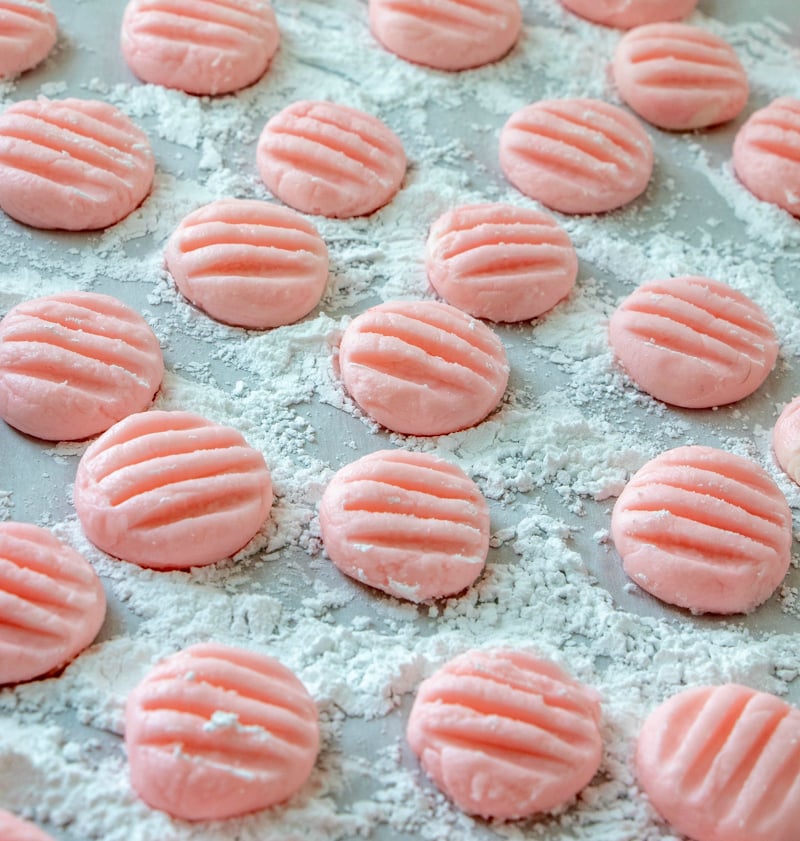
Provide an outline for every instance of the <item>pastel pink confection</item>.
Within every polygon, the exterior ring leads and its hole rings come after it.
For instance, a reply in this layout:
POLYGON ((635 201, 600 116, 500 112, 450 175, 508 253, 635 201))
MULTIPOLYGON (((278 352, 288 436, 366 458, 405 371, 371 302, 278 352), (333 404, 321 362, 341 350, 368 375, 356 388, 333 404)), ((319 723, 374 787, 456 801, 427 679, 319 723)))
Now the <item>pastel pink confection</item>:
POLYGON ((283 202, 302 212, 336 218, 346 218, 370 214, 390 201, 399 189, 406 171, 406 156, 400 139, 380 120, 359 110, 330 102, 300 101, 288 106, 267 122, 258 141, 257 164, 261 178, 270 191, 283 202))
POLYGON ((619 305, 609 322, 609 341, 619 361, 637 385, 652 396, 669 404, 686 408, 707 408, 729 404, 750 396, 764 381, 776 363, 779 346, 777 336, 766 314, 748 297, 719 281, 702 277, 680 277, 644 283, 619 305))
POLYGON ((0 810, 0 837, 5 841, 55 841, 52 837, 33 824, 19 818, 6 811, 0 810))
POLYGON ((534 210, 497 203, 462 206, 444 214, 432 226, 427 240, 426 265, 429 280, 434 289, 449 303, 474 316, 500 322, 514 322, 532 319, 549 310, 572 290, 578 271, 578 258, 568 235, 550 215, 534 210))
POLYGON ((276 659, 259 653, 213 643, 192 646, 158 663, 128 696, 125 717, 125 739, 133 789, 150 806, 187 821, 221 820, 264 809, 287 800, 304 785, 314 766, 320 746, 317 706, 299 679, 276 659))
POLYGON ((636 763, 638 782, 657 811, 680 833, 695 841, 797 841, 800 822, 800 711, 774 696, 738 684, 690 688, 668 699, 646 719, 637 742, 636 763))
POLYGON ((492 330, 454 307, 437 302, 401 301, 375 306, 355 318, 344 331, 339 350, 339 366, 344 387, 365 413, 390 430, 404 434, 429 436, 446 434, 478 424, 498 405, 505 391, 509 374, 509 367, 503 344, 492 330))
POLYGON ((154 158, 147 136, 114 106, 99 101, 74 99, 50 100, 42 98, 17 102, 0 114, 0 208, 16 220, 37 228, 72 230, 96 230, 115 224, 136 209, 150 192, 154 174, 154 158))
POLYGON ((784 408, 773 430, 772 442, 777 461, 781 467, 796 483, 800 484, 800 395, 784 408))
POLYGON ((179 569, 215 563, 237 552, 253 538, 269 514, 273 497, 270 473, 260 452, 249 446, 237 430, 211 422, 193 413, 178 411, 151 411, 130 416, 112 427, 89 446, 79 463, 74 490, 74 504, 86 535, 99 549, 124 560, 155 569, 179 569))
POLYGON ((651 177, 654 157, 652 144, 645 130, 636 118, 620 108, 598 100, 585 99, 542 100, 524 107, 510 117, 501 131, 499 153, 501 166, 507 178, 517 189, 551 209, 572 214, 585 214, 606 212, 629 203, 645 190, 651 177))
POLYGON ((236 4, 223 0, 131 0, 125 8, 121 31, 121 50, 128 65, 140 80, 198 95, 216 95, 230 93, 254 83, 264 75, 279 45, 280 34, 272 6, 265 0, 237 0, 236 4))
POLYGON ((68 292, 25 302, 11 309, 0 322, 0 417, 19 431, 47 440, 77 440, 100 433, 127 415, 143 410, 150 404, 162 381, 164 365, 158 340, 142 316, 112 296, 83 292, 68 292))
POLYGON ((616 28, 626 29, 655 22, 677 20, 689 15, 696 8, 697 0, 561 0, 562 4, 572 12, 593 22, 616 28))
POLYGON ((749 191, 758 198, 777 205, 795 216, 800 217, 800 100, 788 97, 782 97, 752 114, 736 135, 733 147, 733 165, 737 176, 749 191))
POLYGON ((369 0, 369 17, 371 30, 384 47, 402 58, 415 63, 447 71, 457 71, 481 66, 502 58, 515 44, 521 30, 522 16, 518 0, 484 0, 480 4, 466 0, 369 0))
POLYGON ((599 766, 602 753, 599 695, 593 690, 575 681, 554 663, 530 653, 505 649, 468 652, 455 658, 420 685, 408 720, 407 737, 423 768, 438 787, 464 812, 486 818, 513 820, 548 811, 565 804, 591 781, 599 766))
MULTIPOLYGON (((100 580, 88 562, 73 549, 60 541, 49 531, 32 525, 15 522, 1 522, 0 527, 0 684, 28 681, 60 669, 93 642, 105 618, 106 600, 100 580)), ((0 838, 7 841, 5 834, 0 831, 0 838)))
POLYGON ((222 199, 202 207, 186 216, 171 237, 166 248, 166 264, 178 288, 186 298, 217 320, 246 328, 265 329, 292 323, 307 315, 318 304, 326 284, 329 264, 327 247, 314 226, 297 213, 282 206, 256 200, 222 199))
POLYGON ((792 517, 786 499, 766 471, 749 459, 710 447, 688 446, 666 451, 643 466, 628 482, 613 510, 611 532, 626 573, 640 587, 665 602, 688 609, 694 613, 736 614, 750 612, 767 599, 783 581, 791 561, 792 517))
POLYGON ((454 595, 469 587, 483 571, 488 551, 490 522, 488 506, 478 487, 460 468, 434 455, 396 450, 372 453, 339 470, 326 488, 320 506, 320 525, 326 553, 340 570, 355 579, 399 598, 417 602, 454 595))
POLYGON ((652 124, 668 130, 684 130, 697 129, 726 122, 736 117, 746 104, 749 91, 748 80, 744 69, 730 44, 718 36, 701 28, 681 23, 656 23, 634 28, 620 40, 616 50, 613 65, 615 81, 622 98, 640 116, 652 124))
POLYGON ((57 22, 49 0, 0 0, 0 78, 10 78, 36 66, 48 56, 57 39, 57 22))

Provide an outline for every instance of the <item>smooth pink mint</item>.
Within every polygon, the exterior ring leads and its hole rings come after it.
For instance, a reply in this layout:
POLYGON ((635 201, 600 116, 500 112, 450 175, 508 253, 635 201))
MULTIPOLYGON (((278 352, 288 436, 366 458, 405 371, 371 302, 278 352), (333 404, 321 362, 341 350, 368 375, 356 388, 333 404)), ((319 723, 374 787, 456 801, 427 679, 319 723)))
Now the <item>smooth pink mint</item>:
POLYGON ((428 436, 448 434, 477 424, 496 408, 504 395, 509 375, 509 365, 502 342, 491 329, 454 307, 431 301, 398 301, 375 306, 358 316, 348 325, 341 339, 338 361, 342 381, 349 394, 366 414, 390 430, 404 434, 428 436))
POLYGON ((128 696, 125 714, 125 739, 132 787, 148 805, 185 821, 223 820, 274 806, 292 797, 306 782, 314 766, 319 748, 318 712, 315 703, 299 679, 276 659, 253 651, 212 643, 194 645, 158 663, 128 696))
POLYGON ((521 30, 522 15, 518 0, 484 0, 479 4, 463 0, 369 0, 369 20, 372 33, 388 50, 408 61, 446 71, 457 71, 481 66, 502 58, 515 44, 521 30))
POLYGON ((752 194, 763 201, 777 205, 795 216, 800 217, 800 98, 782 97, 752 114, 736 135, 733 148, 733 164, 736 175, 752 194))
POLYGON ((561 0, 562 4, 572 12, 591 21, 608 26, 625 29, 656 22, 678 20, 690 14, 696 8, 697 0, 561 0))
POLYGON ((118 558, 155 569, 181 569, 214 563, 235 554, 255 536, 269 514, 273 498, 271 478, 262 453, 250 446, 237 430, 208 421, 198 415, 181 411, 151 411, 135 414, 114 425, 88 447, 79 464, 74 489, 74 504, 85 534, 97 547, 118 558))
POLYGON ((654 159, 652 143, 638 119, 622 109, 602 101, 590 99, 541 100, 521 108, 508 119, 500 134, 499 159, 506 178, 523 193, 553 210, 571 214, 585 214, 606 212, 628 204, 644 192, 650 180, 654 159))
POLYGON ((426 245, 426 269, 431 285, 447 302, 474 316, 498 322, 514 322, 527 320, 540 316, 569 294, 573 287, 578 273, 578 258, 568 235, 548 213, 502 203, 461 206, 440 216, 431 227, 426 245))
POLYGON ((557 665, 532 653, 507 649, 468 651, 447 663, 419 686, 408 722, 406 738, 428 776, 462 811, 487 819, 516 820, 564 806, 593 779, 601 761, 602 743, 599 729, 601 714, 598 693, 571 678, 557 665))
POLYGON ((166 265, 178 288, 187 299, 217 320, 234 325, 254 329, 265 329, 290 324, 302 318, 317 306, 327 283, 329 262, 327 247, 314 226, 293 210, 268 202, 231 198, 219 200, 193 211, 182 220, 168 242, 165 253, 166 265))
POLYGON ((327 486, 320 505, 320 526, 326 553, 339 569, 356 580, 399 598, 416 602, 456 595, 472 585, 484 568, 489 546, 490 526, 488 505, 476 484, 458 467, 435 455, 401 450, 385 450, 368 455, 340 469, 327 486))
POLYGON ((105 618, 106 600, 102 584, 91 566, 79 553, 59 540, 50 531, 29 524, 3 521, 0 525, 0 663, 0 684, 10 684, 42 677, 64 666, 93 642, 105 618))
POLYGON ((157 0, 130 0, 125 9, 121 30, 121 49, 128 66, 143 81, 196 94, 218 95, 233 92, 254 83, 264 75, 280 41, 278 25, 270 3, 265 0, 238 0, 234 3, 217 0, 172 0, 168 4, 157 0))
POLYGON ((406 157, 401 141, 387 125, 372 115, 348 106, 322 101, 298 101, 286 107, 267 122, 258 141, 257 164, 260 175, 267 188, 284 203, 304 213, 336 218, 348 218, 370 214, 390 201, 399 189, 406 171, 406 157))
POLYGON ((791 479, 800 485, 800 396, 798 396, 783 409, 773 430, 772 442, 775 455, 779 464, 791 479))
POLYGON ((797 841, 800 815, 800 711, 775 696, 738 684, 690 688, 668 699, 651 713, 642 726, 636 750, 636 768, 639 784, 653 806, 674 830, 694 841, 797 841))
POLYGON ((35 825, 29 822, 17 817, 6 811, 0 809, 0 837, 4 841, 54 841, 53 838, 35 825))
POLYGON ((642 118, 661 128, 679 131, 703 128, 733 120, 747 103, 749 88, 746 72, 730 44, 718 36, 699 27, 681 23, 656 23, 634 28, 620 40, 614 56, 613 71, 616 84, 623 99, 642 118))
POLYGON ((47 440, 80 440, 102 432, 124 417, 147 408, 161 385, 164 367, 159 341, 149 326, 137 312, 112 296, 86 292, 68 292, 24 302, 11 309, 0 322, 0 417, 21 432, 47 440))
POLYGON ((744 294, 717 280, 698 276, 688 276, 646 282, 621 302, 609 321, 609 340, 614 353, 632 380, 642 389, 657 399, 679 407, 701 409, 729 404, 746 398, 762 385, 774 367, 779 349, 777 335, 765 312, 744 294))
POLYGON ((57 22, 49 0, 0 0, 0 79, 13 77, 36 66, 46 58, 55 44, 57 37, 57 22))
POLYGON ((611 534, 626 573, 640 587, 663 601, 699 613, 731 614, 751 612, 771 596, 785 577, 791 560, 792 516, 784 495, 764 469, 750 459, 707 446, 686 446, 666 451, 637 470, 619 497, 612 513, 611 534))

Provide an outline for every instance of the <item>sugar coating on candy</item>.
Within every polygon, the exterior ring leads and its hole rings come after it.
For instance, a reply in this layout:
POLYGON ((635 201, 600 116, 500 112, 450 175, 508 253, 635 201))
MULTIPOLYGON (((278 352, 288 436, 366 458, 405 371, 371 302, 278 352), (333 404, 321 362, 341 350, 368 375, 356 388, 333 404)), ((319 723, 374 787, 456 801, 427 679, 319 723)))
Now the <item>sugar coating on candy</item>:
POLYGON ((518 0, 388 0, 369 0, 369 24, 374 35, 387 49, 405 60, 443 70, 456 71, 481 66, 500 59, 513 47, 520 33, 522 16, 518 0))
POLYGON ((490 526, 488 506, 477 486, 460 468, 435 455, 396 450, 372 453, 338 471, 325 490, 320 507, 320 525, 326 553, 341 571, 357 580, 397 597, 417 602, 457 594, 472 584, 483 569, 488 551, 490 526))
POLYGON ((599 100, 585 99, 541 100, 522 108, 510 117, 501 131, 499 153, 501 166, 507 178, 517 189, 551 209, 566 213, 585 214, 609 211, 629 203, 644 191, 651 177, 654 157, 652 143, 639 121, 622 109, 599 100))
POLYGON ((779 347, 775 331, 763 310, 745 295, 719 281, 702 277, 689 276, 648 282, 639 287, 618 306, 609 323, 609 340, 616 356, 637 385, 652 396, 669 404, 686 408, 707 408, 729 404, 747 397, 763 383, 775 365, 779 347))
POLYGON ((773 430, 772 443, 776 458, 781 467, 796 483, 800 484, 800 396, 798 396, 783 409, 773 430))
POLYGON ((344 387, 365 413, 390 430, 404 434, 425 436, 447 434, 479 423, 500 403, 508 381, 509 367, 504 347, 492 330, 454 307, 436 302, 402 301, 382 304, 371 308, 354 319, 343 334, 339 350, 339 366, 344 387))
POLYGON ((121 49, 128 66, 143 81, 199 95, 218 95, 232 92, 256 82, 265 72, 279 45, 280 34, 272 6, 265 0, 237 0, 236 4, 223 0, 131 0, 125 8, 121 31, 121 49))
POLYGON ((158 340, 149 326, 139 314, 112 296, 85 292, 67 292, 25 302, 11 309, 0 322, 0 417, 21 432, 48 440, 79 440, 102 432, 125 416, 146 409, 160 385, 165 370, 158 340))
POLYGON ((176 569, 210 564, 234 554, 252 539, 270 512, 273 497, 270 473, 260 452, 249 446, 239 431, 207 420, 195 414, 179 411, 152 411, 132 415, 115 425, 89 446, 78 465, 73 499, 83 530, 94 545, 114 556, 149 568, 176 569))
POLYGON ((423 768, 437 786, 465 812, 485 818, 508 820, 528 817, 563 805, 590 782, 601 762, 602 744, 599 729, 601 714, 598 693, 574 680, 554 663, 530 653, 508 649, 469 652, 454 658, 419 686, 408 722, 407 737, 423 768))
POLYGON ((625 29, 656 22, 678 20, 690 14, 696 8, 697 0, 561 0, 562 4, 572 12, 593 22, 617 28, 625 29))
POLYGON ((255 329, 265 329, 292 323, 306 315, 318 304, 328 277, 328 249, 314 226, 297 213, 285 207, 257 200, 222 199, 195 210, 183 219, 167 244, 165 256, 168 269, 183 295, 214 318, 233 325, 255 329))
POLYGON ((639 783, 654 807, 677 831, 696 841, 796 841, 800 824, 800 711, 773 695, 736 684, 690 688, 670 698, 649 715, 641 729, 636 752, 636 769, 639 783))
POLYGON ((427 240, 426 259, 427 274, 433 288, 450 304, 476 317, 501 322, 513 322, 531 319, 544 313, 569 294, 574 285, 578 270, 577 256, 568 235, 549 214, 501 203, 462 206, 444 214, 432 226, 427 240))
POLYGON ((371 115, 350 107, 328 102, 300 101, 288 106, 267 122, 258 141, 257 164, 262 179, 270 191, 282 201, 301 212, 337 218, 346 218, 370 214, 390 201, 400 187, 406 168, 406 157, 401 141, 383 122, 371 115))
POLYGON ((624 101, 644 119, 657 126, 671 130, 697 129, 726 122, 737 116, 747 102, 749 87, 745 71, 732 47, 722 38, 701 28, 681 23, 657 23, 634 28, 620 40, 615 53, 613 68, 616 85, 624 101))
POLYGON ((106 601, 100 580, 88 562, 76 551, 60 541, 49 531, 32 525, 15 522, 1 522, 0 527, 0 684, 28 681, 47 674, 67 664, 93 641, 105 619, 106 601))
POLYGON ((213 643, 192 646, 158 663, 128 696, 125 714, 125 737, 132 787, 148 805, 188 821, 220 820, 267 808, 287 800, 304 785, 315 763, 319 747, 318 713, 314 702, 300 680, 276 659, 259 653, 213 643))
POLYGON ((99 101, 74 99, 50 100, 41 98, 12 104, 0 116, 0 208, 16 220, 37 228, 72 230, 94 230, 111 226, 132 212, 150 192, 154 174, 154 158, 147 136, 114 106, 99 101))
POLYGON ((788 97, 781 97, 753 114, 737 133, 733 148, 733 164, 735 173, 748 190, 761 200, 775 204, 794 215, 800 217, 800 99, 788 97))
POLYGON ((619 497, 612 513, 611 533, 627 575, 640 587, 665 602, 689 609, 694 613, 732 614, 749 612, 768 599, 783 580, 791 560, 792 516, 784 495, 763 468, 744 457, 706 446, 687 446, 666 451, 637 470, 619 497))
POLYGON ((57 22, 49 0, 0 0, 0 79, 13 77, 37 65, 47 57, 56 42, 57 34, 57 22))
POLYGON ((55 841, 51 836, 31 823, 15 816, 7 811, 0 810, 0 837, 5 841, 55 841))

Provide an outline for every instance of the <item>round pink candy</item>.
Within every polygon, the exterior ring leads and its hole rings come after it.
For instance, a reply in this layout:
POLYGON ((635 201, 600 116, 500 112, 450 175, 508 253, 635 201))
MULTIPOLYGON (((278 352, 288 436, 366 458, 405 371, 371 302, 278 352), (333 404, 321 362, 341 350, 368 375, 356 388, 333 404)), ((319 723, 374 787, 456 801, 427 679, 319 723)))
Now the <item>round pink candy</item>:
POLYGON ((147 804, 186 821, 220 820, 267 808, 287 800, 303 786, 315 763, 319 747, 318 713, 313 700, 297 677, 275 659, 252 651, 211 643, 195 645, 158 663, 130 694, 126 705, 125 736, 132 786, 147 804))
POLYGON ((143 81, 182 90, 188 93, 215 95, 229 93, 254 83, 264 74, 279 44, 280 36, 273 10, 267 0, 238 0, 234 3, 217 0, 130 0, 125 9, 121 31, 121 51, 131 70, 143 81))
POLYGON ((88 562, 73 549, 60 541, 49 531, 32 525, 14 522, 2 522, 0 526, 0 684, 32 680, 62 667, 93 642, 105 618, 106 600, 100 580, 88 562))
POLYGON ((79 440, 102 432, 124 417, 147 408, 160 386, 164 370, 163 359, 158 340, 149 326, 138 313, 111 296, 84 292, 68 292, 29 301, 14 307, 0 322, 0 417, 12 426, 27 434, 48 440, 79 440))
POLYGON ((249 446, 238 430, 213 423, 187 411, 153 411, 132 415, 115 425, 89 446, 78 465, 74 491, 74 504, 87 537, 99 548, 121 559, 156 569, 174 569, 211 564, 234 554, 252 539, 269 514, 273 496, 270 473, 260 452, 249 446))
POLYGON ((458 0, 369 0, 369 14, 370 26, 375 36, 387 49, 406 60, 442 70, 455 71, 476 67, 496 61, 509 52, 518 38, 522 22, 522 15, 518 0, 484 0, 480 3, 458 0))
POLYGON ((95 230, 113 225, 132 212, 150 192, 154 174, 154 157, 147 136, 114 106, 99 101, 74 99, 50 100, 41 97, 36 100, 17 102, 0 114, 0 208, 16 220, 38 228, 72 230, 95 230))
POLYGON ((600 765, 602 746, 599 725, 601 714, 597 693, 572 679, 554 663, 526 652, 502 649, 470 652, 453 659, 420 685, 408 720, 407 739, 425 771, 437 785, 462 811, 489 819, 514 820, 562 806, 590 782, 600 765))
POLYGON ((733 163, 736 174, 748 190, 760 199, 777 205, 795 216, 800 217, 800 100, 788 97, 782 97, 754 113, 737 133, 733 148, 733 163))
POLYGON ((626 34, 618 44, 613 63, 615 81, 622 98, 640 116, 652 124, 668 130, 690 130, 718 124, 734 119, 746 104, 749 90, 746 73, 732 47, 722 38, 701 28, 681 23, 657 23, 635 28, 626 34))
POLYGON ((697 5, 697 0, 561 0, 562 4, 572 12, 594 22, 617 28, 626 29, 655 22, 677 20, 690 14, 697 5))
POLYGON ((624 300, 613 314, 609 324, 609 340, 615 354, 631 378, 647 393, 669 404, 686 408, 707 408, 733 403, 750 395, 765 381, 776 361, 779 347, 776 334, 766 314, 748 297, 717 280, 690 276, 645 283, 624 300))
POLYGON ((269 190, 283 202, 302 212, 337 218, 346 218, 370 214, 390 201, 399 189, 406 171, 406 158, 401 141, 384 123, 371 115, 350 107, 328 102, 300 101, 290 105, 269 120, 262 131, 257 148, 257 166, 262 179, 269 190))
POLYGON ((257 200, 223 199, 200 208, 184 218, 168 242, 165 255, 167 267, 183 295, 214 318, 233 325, 255 329, 264 329, 293 323, 309 313, 319 302, 328 277, 328 256, 327 247, 314 226, 297 213, 285 207, 257 200))
POLYGON ((695 841, 797 841, 800 811, 800 711, 774 696, 738 684, 690 688, 668 699, 647 718, 639 736, 636 754, 636 769, 640 785, 657 811, 680 833, 695 841))
POLYGON ((774 428, 772 440, 774 451, 778 462, 781 467, 796 483, 800 484, 800 395, 784 408, 774 428))
POLYGON ((443 215, 432 226, 427 240, 426 267, 431 285, 447 302, 474 316, 500 322, 515 322, 535 318, 551 308, 572 291, 578 271, 578 259, 568 235, 549 214, 503 203, 461 206, 443 215))
POLYGON ((33 824, 19 818, 4 810, 0 810, 0 837, 4 841, 55 841, 52 837, 33 824))
POLYGON ((57 34, 57 22, 49 0, 0 0, 0 78, 13 77, 37 65, 47 57, 56 42, 57 34))
POLYGON ((645 190, 651 177, 653 162, 652 143, 638 120, 622 109, 599 100, 585 99, 542 100, 524 107, 512 115, 502 129, 499 150, 500 164, 507 178, 517 189, 551 209, 572 214, 585 214, 609 211, 629 203, 645 190))
POLYGON ((376 452, 342 468, 327 486, 320 505, 320 525, 326 552, 340 570, 355 579, 397 597, 417 602, 454 595, 469 587, 483 570, 489 546, 489 513, 487 504, 476 484, 458 467, 434 455, 397 450, 376 452))
POLYGON ((491 329, 449 305, 433 302, 404 301, 382 304, 367 310, 349 324, 341 340, 339 362, 342 380, 348 392, 365 412, 388 429, 405 434, 425 436, 447 434, 479 423, 498 405, 505 391, 509 373, 508 361, 501 341, 491 329))
POLYGON ((636 584, 663 601, 700 613, 732 614, 750 612, 767 599, 783 581, 791 561, 792 517, 785 497, 764 469, 748 459, 710 447, 688 446, 666 451, 643 466, 631 479, 615 503, 610 531, 626 572, 636 584))

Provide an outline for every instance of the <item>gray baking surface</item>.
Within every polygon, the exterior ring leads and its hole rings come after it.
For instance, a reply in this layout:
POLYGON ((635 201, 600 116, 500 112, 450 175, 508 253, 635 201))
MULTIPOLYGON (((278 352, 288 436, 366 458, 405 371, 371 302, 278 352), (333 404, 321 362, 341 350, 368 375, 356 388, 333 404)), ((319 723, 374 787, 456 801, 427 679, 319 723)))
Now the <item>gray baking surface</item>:
MULTIPOLYGON (((52 95, 92 97, 92 80, 102 80, 104 91, 115 84, 137 85, 117 50, 119 23, 124 5, 120 0, 52 0, 60 21, 60 50, 41 67, 25 75, 4 95, 7 102, 37 96, 48 83, 60 83, 52 95)), ((73 516, 70 491, 78 459, 54 452, 53 445, 27 438, 0 423, 0 491, 9 496, 8 518, 43 524, 57 523, 73 516)), ((655 140, 661 179, 671 178, 684 199, 673 218, 644 216, 632 222, 631 238, 643 240, 656 222, 683 231, 691 238, 710 216, 719 221, 715 231, 729 240, 748 238, 746 225, 729 206, 680 156, 689 154, 675 136, 648 129, 655 140)), ((586 500, 581 514, 565 510, 557 493, 547 487, 537 492, 541 501, 569 524, 574 544, 599 585, 610 592, 619 610, 659 617, 677 615, 631 587, 608 547, 599 551, 595 533, 607 527, 612 501, 586 500)), ((763 442, 763 430, 773 426, 778 408, 800 393, 800 359, 784 359, 760 391, 737 407, 724 408, 710 417, 680 410, 675 415, 689 425, 696 443, 723 443, 728 435, 763 442)), ((311 446, 335 469, 362 452, 393 445, 384 434, 375 435, 358 418, 329 405, 308 404, 301 411, 318 434, 311 446), (341 441, 356 441, 357 449, 341 448, 341 441)), ((153 278, 135 276, 137 261, 145 262, 163 247, 163 225, 155 236, 149 230, 124 242, 121 258, 131 266, 128 281, 98 277, 91 288, 113 294, 151 317, 170 319, 173 303, 152 300, 153 278)), ((171 333, 164 350, 166 365, 191 377, 190 359, 196 361, 221 390, 234 390, 242 372, 218 355, 209 355, 207 342, 191 334, 195 321, 187 320, 171 333)), ((53 233, 26 229, 0 214, 0 239, 17 244, 22 236, 35 257, 37 273, 51 271, 54 277, 77 258, 70 249, 94 235, 53 233)), ((700 0, 699 11, 725 22, 771 17, 786 24, 785 41, 800 49, 800 11, 795 0, 700 0)), ((339 748, 369 760, 373 745, 400 739, 410 700, 408 695, 391 715, 372 721, 346 719, 339 748)), ((269 567, 251 571, 254 586, 279 587, 288 606, 304 597, 305 578, 291 569, 308 567, 308 556, 296 545, 283 550, 286 570, 277 582, 269 567)), ((783 249, 764 251, 764 264, 777 284, 796 305, 800 298, 800 258, 796 241, 783 249)), ((197 173, 199 153, 160 138, 154 120, 139 120, 152 137, 159 169, 172 174, 197 173)), ((800 651, 800 618, 784 612, 774 598, 751 616, 730 621, 750 628, 754 634, 787 633, 796 634, 800 651)), ((538 360, 528 355, 530 339, 520 327, 499 327, 512 365, 512 384, 541 375, 538 360)), ((769 100, 755 89, 743 117, 726 126, 693 137, 714 165, 727 160, 733 136, 746 115, 769 100)), ((109 594, 109 613, 98 642, 134 631, 138 620, 120 600, 109 594)), ((494 184, 503 182, 495 158, 494 136, 474 145, 475 159, 486 167, 481 177, 494 184)), ((325 22, 326 3, 319 0, 275 0, 278 19, 305 7, 325 22)), ((466 131, 470 120, 431 108, 430 125, 440 124, 443 141, 454 131, 466 131)), ((19 277, 28 270, 16 247, 0 251, 0 276, 19 277)), ((627 289, 604 271, 582 260, 580 278, 598 277, 612 296, 620 297, 627 289)), ((338 609, 342 621, 369 610, 370 593, 354 589, 354 599, 338 609)), ((371 781, 365 776, 339 794, 342 807, 370 796, 371 781)), ((493 530, 513 526, 516 514, 513 504, 492 503, 493 530)), ((356 307, 326 298, 325 311, 335 319, 369 305, 361 300, 356 307)), ((573 838, 555 826, 521 831, 519 837, 573 838)), ((369 836, 375 839, 411 839, 419 836, 382 825, 369 836)), ((365 0, 336 0, 329 5, 365 16, 365 0)), ((0 315, 22 298, 0 286, 0 315)), ((504 564, 514 556, 506 544, 491 550, 490 561, 504 564)), ((522 0, 527 24, 534 28, 539 21, 536 3, 522 0)), ((83 841, 66 829, 46 826, 59 841, 83 841)), ((417 620, 426 633, 436 634, 435 623, 421 610, 417 620)), ((229 151, 244 162, 252 153, 252 141, 229 151)), ((491 828, 477 825, 470 838, 496 838, 491 828)), ((328 566, 317 565, 315 574, 334 581, 338 574, 328 566)), ((789 685, 789 700, 800 704, 800 680, 789 685)), ((68 714, 63 721, 64 730, 86 736, 68 714)), ((563 380, 563 372, 547 369, 548 388, 563 380)), ((792 568, 787 583, 800 588, 800 570, 792 568)), ((797 519, 800 496, 795 490, 789 500, 797 519)), ((678 617, 708 628, 713 619, 678 617)), ((530 101, 538 98, 537 81, 531 80, 530 101)), ((620 408, 620 424, 625 425, 630 406, 620 408)), ((73 272, 65 271, 63 288, 68 290, 73 272)), ((14 808, 0 789, 0 806, 14 808)), ((219 829, 214 837, 239 837, 219 829)), ((657 185, 651 200, 656 205, 659 195, 657 185)), ((659 423, 656 415, 644 422, 659 423)), ((119 742, 117 735, 102 737, 119 742)), ((391 117, 402 121, 402 112, 391 117)))

